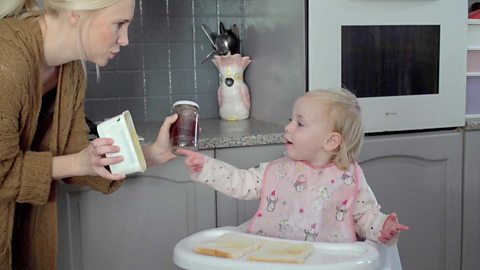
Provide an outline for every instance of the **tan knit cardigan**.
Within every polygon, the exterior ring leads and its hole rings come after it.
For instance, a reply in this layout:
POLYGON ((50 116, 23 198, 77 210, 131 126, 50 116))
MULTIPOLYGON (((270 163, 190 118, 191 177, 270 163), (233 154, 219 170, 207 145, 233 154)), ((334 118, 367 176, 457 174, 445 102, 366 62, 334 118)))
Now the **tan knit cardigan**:
MULTIPOLYGON (((45 126, 37 126, 42 100, 42 82, 39 76, 40 61, 43 57, 43 43, 41 31, 38 22, 31 20, 10 19, 0 19, 0 270, 17 269, 56 269, 57 219, 55 196, 55 186, 57 181, 51 179, 53 156, 78 152, 88 145, 87 134, 88 128, 85 122, 83 104, 85 93, 85 79, 80 62, 73 62, 61 66, 58 81, 52 122, 45 126), (35 139, 38 145, 32 145, 33 139, 37 130, 42 130, 43 138, 35 139), (31 151, 37 148, 41 151, 31 151)), ((69 183, 88 185, 94 189, 106 193, 111 193, 119 187, 122 182, 113 182, 97 177, 80 177, 63 180, 69 183)))

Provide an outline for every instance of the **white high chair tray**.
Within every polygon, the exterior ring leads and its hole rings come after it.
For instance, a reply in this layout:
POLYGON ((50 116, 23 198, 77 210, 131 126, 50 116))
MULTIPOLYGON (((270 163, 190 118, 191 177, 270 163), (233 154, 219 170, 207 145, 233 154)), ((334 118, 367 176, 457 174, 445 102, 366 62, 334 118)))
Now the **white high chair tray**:
POLYGON ((175 246, 174 251, 173 260, 176 265, 184 269, 191 270, 210 270, 214 269, 225 270, 263 270, 267 269, 284 270, 331 270, 369 270, 386 269, 381 264, 379 253, 375 247, 364 242, 346 243, 312 243, 313 247, 312 253, 303 264, 274 263, 247 261, 244 257, 237 259, 229 259, 198 254, 193 251, 196 245, 202 243, 215 240, 224 233, 233 232, 246 235, 252 237, 273 241, 297 243, 306 243, 302 241, 288 240, 259 236, 242 232, 236 227, 223 227, 206 230, 196 233, 182 240, 175 246))

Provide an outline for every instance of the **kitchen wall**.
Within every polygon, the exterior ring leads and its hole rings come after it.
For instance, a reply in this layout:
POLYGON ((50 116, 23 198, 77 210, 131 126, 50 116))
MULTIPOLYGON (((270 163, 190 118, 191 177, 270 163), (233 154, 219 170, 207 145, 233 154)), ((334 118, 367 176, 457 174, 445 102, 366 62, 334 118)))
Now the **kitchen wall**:
POLYGON ((218 32, 218 25, 221 20, 228 29, 235 23, 240 29, 240 39, 243 39, 244 17, 244 0, 137 0, 134 19, 129 29, 130 45, 122 48, 120 53, 106 66, 101 68, 99 82, 97 79, 94 65, 88 64, 88 83, 85 107, 87 116, 96 122, 120 113, 124 110, 130 110, 135 121, 162 121, 164 117, 170 113, 171 106, 175 101, 183 99, 196 100, 200 105, 200 118, 218 118, 218 107, 216 93, 218 86, 218 71, 211 62, 202 63, 203 59, 213 49, 200 27, 203 22, 213 31, 218 32))

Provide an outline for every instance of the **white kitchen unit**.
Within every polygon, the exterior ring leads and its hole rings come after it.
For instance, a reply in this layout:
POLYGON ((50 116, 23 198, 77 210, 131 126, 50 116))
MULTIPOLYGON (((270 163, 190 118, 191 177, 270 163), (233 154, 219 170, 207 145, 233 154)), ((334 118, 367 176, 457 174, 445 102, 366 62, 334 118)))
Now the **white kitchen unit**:
MULTIPOLYGON (((59 219, 59 244, 58 269, 81 270, 94 270, 113 269, 118 270, 147 269, 178 270, 172 261, 173 248, 178 241, 195 232, 215 227, 215 191, 205 186, 191 182, 183 163, 183 158, 178 158, 169 163, 148 169, 145 173, 125 180, 120 189, 108 196, 88 189, 73 188, 69 185, 61 185, 58 193, 59 219)), ((213 150, 202 152, 213 157, 213 150)))
POLYGON ((480 262, 479 249, 480 251, 480 129, 475 130, 467 130, 464 134, 464 182, 463 193, 464 197, 463 202, 463 221, 462 254, 462 270, 478 269, 480 262))
MULTIPOLYGON (((439 270, 453 270, 460 269, 461 246, 462 176, 462 132, 450 131, 429 132, 382 136, 374 136, 366 138, 359 160, 371 188, 385 213, 396 212, 399 216, 401 223, 410 226, 410 231, 402 233, 398 245, 403 269, 414 270, 434 269, 439 270)), ((244 201, 236 200, 219 195, 217 200, 218 226, 239 225, 253 216, 258 207, 258 201, 244 201)), ((257 159, 273 159, 281 156, 283 145, 262 148, 254 147, 217 150, 217 157, 241 168, 247 168, 255 165, 257 159)), ((478 238, 478 226, 475 232, 478 238)), ((477 216, 471 217, 478 219, 478 211, 477 216)), ((477 255, 472 255, 478 260, 477 255)))
POLYGON ((399 216, 400 222, 410 226, 410 231, 401 234, 398 245, 403 268, 407 270, 435 269, 440 270, 453 270, 460 269, 461 246, 462 200, 462 133, 454 130, 449 131, 418 133, 372 137, 367 138, 362 150, 359 161, 370 185, 385 213, 396 212, 399 216))
POLYGON ((419 0, 413 1, 395 0, 381 1, 359 0, 346 0, 326 1, 308 0, 307 52, 308 68, 308 90, 345 87, 357 95, 364 115, 366 132, 377 132, 419 130, 438 128, 461 127, 465 122, 465 87, 467 28, 466 0, 419 0))

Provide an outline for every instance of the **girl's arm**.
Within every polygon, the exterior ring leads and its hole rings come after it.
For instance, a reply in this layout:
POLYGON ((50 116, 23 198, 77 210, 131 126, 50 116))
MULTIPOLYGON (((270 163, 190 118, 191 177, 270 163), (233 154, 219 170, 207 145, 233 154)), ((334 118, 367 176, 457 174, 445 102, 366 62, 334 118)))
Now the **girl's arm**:
POLYGON ((268 163, 263 163, 256 167, 248 169, 239 169, 229 164, 219 160, 208 157, 197 152, 182 149, 178 149, 177 153, 186 156, 185 163, 191 174, 192 180, 207 184, 216 190, 234 198, 246 200, 259 198, 261 189, 264 171, 268 163))
POLYGON ((398 234, 402 231, 410 229, 406 226, 398 223, 397 217, 395 213, 393 213, 386 215, 380 212, 381 207, 377 202, 375 197, 371 189, 366 181, 363 173, 359 167, 357 167, 360 171, 360 179, 358 179, 360 187, 355 206, 352 213, 354 220, 355 230, 359 236, 367 239, 386 244, 387 243, 394 243, 398 237, 398 234))

